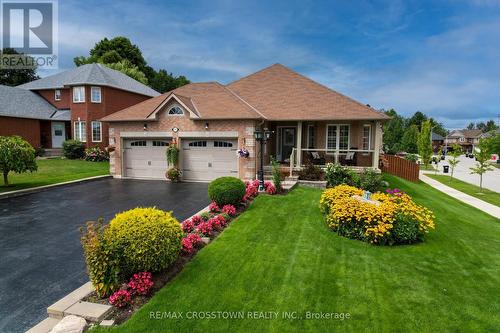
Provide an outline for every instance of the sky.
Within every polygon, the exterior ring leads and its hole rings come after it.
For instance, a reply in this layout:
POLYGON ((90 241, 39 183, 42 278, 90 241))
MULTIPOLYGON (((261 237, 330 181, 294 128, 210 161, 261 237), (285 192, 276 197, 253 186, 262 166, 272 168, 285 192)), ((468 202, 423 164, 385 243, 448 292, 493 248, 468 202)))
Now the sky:
MULTIPOLYGON (((156 69, 164 68, 176 75, 184 75, 194 82, 213 81, 227 83, 275 63, 280 63, 329 87, 379 109, 394 109, 407 117, 419 110, 443 123, 449 128, 461 128, 469 123, 493 119, 497 121, 500 114, 500 0, 400 1, 201 1, 85 1, 59 0, 59 70, 72 68, 74 56, 86 55, 96 42, 105 37, 126 36, 141 49, 148 63, 156 69)), ((43 71, 44 76, 55 72, 43 71)))

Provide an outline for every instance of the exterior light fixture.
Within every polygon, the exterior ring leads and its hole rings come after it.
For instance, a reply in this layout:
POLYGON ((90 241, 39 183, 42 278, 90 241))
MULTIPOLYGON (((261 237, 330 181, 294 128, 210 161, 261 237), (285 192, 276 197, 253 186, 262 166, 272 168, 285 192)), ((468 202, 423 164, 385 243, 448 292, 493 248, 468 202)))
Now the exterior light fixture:
POLYGON ((254 133, 254 138, 255 136, 256 141, 260 142, 260 160, 259 181, 259 191, 263 191, 265 190, 264 181, 264 158, 263 154, 264 150, 264 146, 267 142, 273 132, 269 130, 265 128, 262 130, 257 129, 254 133))
POLYGON ((207 121, 205 124, 205 129, 208 130, 209 128, 209 124, 207 121))
POLYGON ((148 127, 148 124, 146 123, 145 122, 143 127, 144 131, 147 131, 148 127))

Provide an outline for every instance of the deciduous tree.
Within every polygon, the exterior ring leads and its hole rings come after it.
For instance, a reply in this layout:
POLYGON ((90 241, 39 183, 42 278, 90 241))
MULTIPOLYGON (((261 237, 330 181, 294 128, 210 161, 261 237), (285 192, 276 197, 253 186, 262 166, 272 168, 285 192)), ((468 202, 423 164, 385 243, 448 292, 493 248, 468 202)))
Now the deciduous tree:
POLYGON ((20 173, 36 171, 37 167, 34 148, 24 139, 18 136, 0 136, 0 169, 3 174, 3 180, 5 186, 9 185, 8 179, 8 175, 11 171, 13 172, 20 173))

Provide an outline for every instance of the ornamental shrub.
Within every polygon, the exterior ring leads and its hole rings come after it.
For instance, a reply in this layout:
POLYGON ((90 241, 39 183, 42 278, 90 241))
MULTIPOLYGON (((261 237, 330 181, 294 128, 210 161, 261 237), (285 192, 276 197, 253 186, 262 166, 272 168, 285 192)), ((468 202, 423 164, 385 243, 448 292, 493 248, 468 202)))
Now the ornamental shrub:
POLYGON ((85 145, 84 143, 77 140, 67 140, 63 142, 63 156, 69 159, 82 159, 85 155, 85 145))
POLYGON ((209 211, 213 213, 221 211, 220 210, 220 209, 216 202, 211 202, 209 206, 209 211))
POLYGON ((120 266, 123 271, 130 274, 139 271, 148 271, 155 272, 164 269, 176 260, 181 249, 181 243, 183 232, 180 223, 172 216, 171 212, 167 212, 154 208, 136 208, 116 215, 114 219, 110 221, 107 233, 116 245, 121 254, 121 259, 120 266))
POLYGON ((92 147, 85 150, 85 157, 84 157, 86 161, 96 162, 107 161, 109 160, 109 156, 107 152, 102 150, 100 147, 96 146, 97 147, 92 147))
POLYGON ((32 172, 37 170, 37 166, 35 156, 35 149, 25 140, 18 136, 0 136, 0 172, 2 172, 3 176, 4 185, 9 185, 8 176, 9 172, 23 173, 28 171, 32 172))
POLYGON ((154 283, 152 279, 152 274, 149 272, 142 272, 134 274, 127 285, 134 293, 140 295, 144 295, 148 294, 152 287, 153 287, 154 283))
POLYGON ((311 163, 309 163, 303 169, 299 171, 299 179, 303 180, 314 181, 318 181, 323 180, 325 176, 325 172, 318 166, 311 163))
POLYGON ((191 220, 196 227, 199 223, 203 222, 203 220, 201 216, 200 215, 196 215, 192 217, 191 220))
POLYGON ((371 192, 374 193, 382 190, 384 186, 383 187, 384 182, 381 173, 377 173, 375 170, 371 169, 365 169, 361 174, 359 177, 359 182, 358 187, 361 187, 360 188, 371 192))
POLYGON ((193 221, 189 219, 182 222, 182 228, 185 233, 189 233, 193 231, 195 227, 195 225, 193 221))
POLYGON ((334 187, 339 185, 344 184, 355 186, 358 181, 359 176, 352 170, 350 168, 342 166, 339 164, 328 163, 326 167, 325 178, 327 181, 327 186, 334 187))
POLYGON ((242 200, 245 194, 246 188, 245 183, 241 180, 237 178, 233 177, 221 177, 216 179, 209 184, 208 193, 211 200, 216 202, 219 207, 229 204, 235 205, 239 204, 242 200))
POLYGON ((183 238, 182 243, 183 249, 182 247, 182 252, 185 254, 189 255, 193 253, 194 253, 195 249, 201 246, 202 242, 200 235, 195 233, 192 233, 183 238))
POLYGON ((196 231, 204 236, 208 237, 212 235, 213 228, 211 222, 206 221, 202 221, 197 227, 196 231))
POLYGON ((130 291, 121 289, 112 294, 109 298, 109 300, 110 304, 118 308, 123 308, 131 304, 132 304, 132 295, 130 291))
POLYGON ((106 234, 107 227, 103 226, 103 219, 96 222, 88 222, 85 228, 80 229, 82 233, 81 242, 83 247, 85 260, 89 277, 97 293, 100 297, 104 297, 119 289, 120 285, 119 275, 120 271, 119 265, 120 263, 116 254, 116 248, 113 242, 106 234))
POLYGON ((434 228, 434 217, 431 211, 414 203, 410 196, 400 191, 384 193, 377 192, 373 194, 370 202, 361 198, 363 190, 346 185, 342 185, 324 191, 320 200, 321 211, 325 214, 327 225, 340 235, 376 244, 407 244, 422 240, 425 233, 434 228))

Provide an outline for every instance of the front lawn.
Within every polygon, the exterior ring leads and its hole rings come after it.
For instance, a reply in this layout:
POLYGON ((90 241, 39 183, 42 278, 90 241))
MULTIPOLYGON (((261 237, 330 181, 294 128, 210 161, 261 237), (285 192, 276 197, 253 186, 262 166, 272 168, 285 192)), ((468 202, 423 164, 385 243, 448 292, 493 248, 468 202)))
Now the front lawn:
POLYGON ((451 179, 450 180, 450 176, 442 175, 437 175, 427 174, 425 175, 457 190, 477 198, 492 204, 495 205, 500 206, 500 193, 492 191, 488 189, 483 188, 481 192, 479 186, 473 185, 460 180, 455 178, 451 179))
POLYGON ((436 230, 427 236, 426 242, 412 246, 380 247, 341 237, 329 230, 324 223, 318 207, 321 191, 307 188, 298 188, 286 196, 259 196, 248 210, 244 213, 210 245, 200 251, 181 273, 126 323, 111 330, 122 332, 434 332, 448 331, 481 332, 496 331, 500 325, 500 227, 500 221, 462 203, 422 183, 415 184, 386 175, 392 187, 399 187, 414 197, 415 201, 433 210, 436 216, 436 230), (195 311, 244 311, 244 319, 187 319, 195 311), (328 313, 337 312, 350 313, 350 320, 322 319, 305 319, 306 311, 328 313), (278 311, 278 319, 248 319, 248 311, 278 311), (284 311, 297 312, 299 319, 282 319, 284 311), (183 318, 167 319, 167 313, 181 312, 183 318))
POLYGON ((45 159, 37 160, 38 172, 18 174, 14 173, 9 173, 9 186, 4 186, 3 183, 0 187, 0 193, 52 184, 96 176, 109 174, 109 162, 89 162, 82 160, 70 160, 56 158, 58 159, 45 159))

